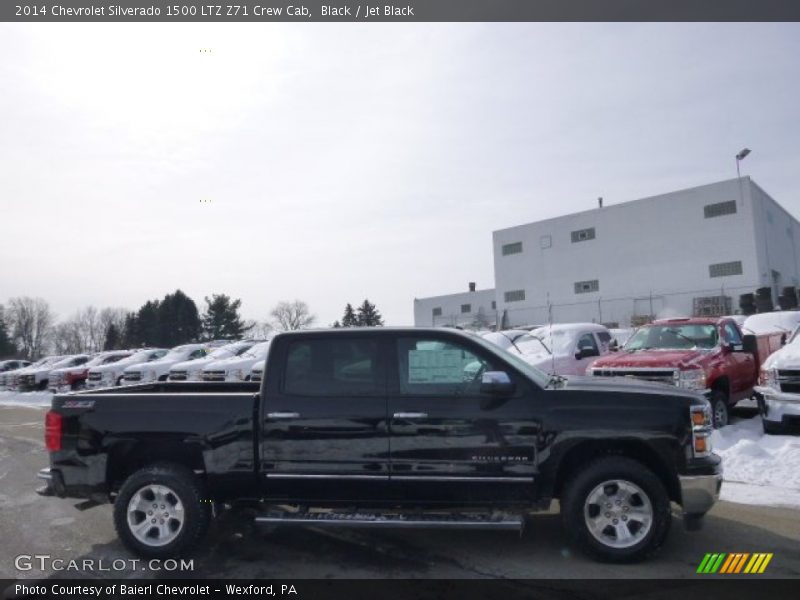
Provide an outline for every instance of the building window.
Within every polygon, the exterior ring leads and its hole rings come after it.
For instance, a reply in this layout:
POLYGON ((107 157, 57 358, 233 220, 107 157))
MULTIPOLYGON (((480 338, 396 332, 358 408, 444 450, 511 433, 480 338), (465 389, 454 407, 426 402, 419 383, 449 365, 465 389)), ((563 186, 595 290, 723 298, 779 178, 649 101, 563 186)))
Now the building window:
POLYGON ((590 280, 586 281, 582 281, 574 283, 574 288, 575 294, 598 292, 599 290, 599 280, 590 280))
POLYGON ((582 242, 590 240, 595 239, 595 227, 585 229, 573 231, 571 233, 571 239, 572 243, 582 242))
POLYGON ((512 291, 508 291, 504 293, 504 299, 506 303, 514 302, 519 301, 525 301, 525 290, 514 290, 512 291))
POLYGON ((551 248, 552 244, 552 237, 549 235, 542 235, 540 238, 540 248, 542 249, 546 249, 551 248))
POLYGON ((502 247, 502 254, 503 256, 515 254, 522 253, 523 249, 522 246, 522 242, 513 242, 515 243, 504 244, 502 247))
POLYGON ((462 314, 465 313, 470 313, 471 311, 471 304, 462 304, 460 308, 462 314))
POLYGON ((491 301, 491 308, 492 310, 496 310, 496 301, 492 300, 494 301, 491 301))
POLYGON ((441 307, 437 307, 432 309, 432 316, 434 317, 438 317, 442 315, 442 309, 441 307))
POLYGON ((734 200, 705 205, 704 208, 704 218, 712 218, 737 213, 736 200, 734 200))
POLYGON ((733 261, 731 262, 713 264, 709 266, 709 273, 711 278, 720 277, 739 275, 743 274, 742 261, 733 261))

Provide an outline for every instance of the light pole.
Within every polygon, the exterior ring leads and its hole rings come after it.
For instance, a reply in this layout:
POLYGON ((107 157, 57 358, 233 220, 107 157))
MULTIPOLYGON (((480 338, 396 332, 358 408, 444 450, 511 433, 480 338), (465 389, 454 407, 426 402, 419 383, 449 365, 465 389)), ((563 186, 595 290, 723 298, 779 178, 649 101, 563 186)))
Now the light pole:
POLYGON ((747 148, 743 148, 736 156, 737 178, 740 178, 740 167, 739 163, 747 156, 750 154, 751 150, 747 148))

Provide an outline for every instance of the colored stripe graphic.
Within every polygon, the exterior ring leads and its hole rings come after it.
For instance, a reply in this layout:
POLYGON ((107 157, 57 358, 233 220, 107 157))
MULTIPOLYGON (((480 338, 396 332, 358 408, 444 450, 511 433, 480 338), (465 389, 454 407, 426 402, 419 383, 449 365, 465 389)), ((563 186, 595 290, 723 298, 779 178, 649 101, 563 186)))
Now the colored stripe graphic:
POLYGON ((722 574, 760 574, 765 572, 767 566, 773 557, 773 553, 706 553, 698 567, 696 572, 700 574, 713 574, 717 573, 722 574))

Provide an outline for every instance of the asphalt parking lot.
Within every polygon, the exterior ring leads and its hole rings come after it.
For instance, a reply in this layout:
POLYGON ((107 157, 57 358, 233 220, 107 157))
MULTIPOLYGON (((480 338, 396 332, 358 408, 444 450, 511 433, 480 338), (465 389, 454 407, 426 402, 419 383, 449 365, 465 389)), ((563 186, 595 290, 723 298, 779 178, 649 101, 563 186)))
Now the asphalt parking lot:
MULTIPOLYGON (((244 515, 227 513, 214 525, 205 545, 193 555, 193 570, 184 572, 151 571, 144 565, 126 562, 123 570, 93 571, 93 577, 154 577, 319 578, 660 578, 677 579, 698 577, 694 572, 706 552, 771 552, 775 555, 764 576, 791 578, 800 577, 800 510, 719 502, 708 516, 702 532, 686 533, 677 518, 668 540, 658 557, 638 565, 607 565, 594 562, 566 548, 556 512, 532 515, 522 536, 509 532, 416 530, 412 531, 322 530, 310 528, 256 529, 244 515)), ((42 438, 42 409, 0 406, 0 572, 2 578, 86 577, 82 571, 57 571, 48 565, 42 570, 36 560, 16 560, 19 555, 48 555, 53 559, 74 560, 81 566, 87 559, 111 569, 115 560, 135 558, 118 543, 112 524, 110 505, 81 512, 73 508, 73 501, 38 497, 33 490, 38 485, 35 474, 47 461, 42 438)))

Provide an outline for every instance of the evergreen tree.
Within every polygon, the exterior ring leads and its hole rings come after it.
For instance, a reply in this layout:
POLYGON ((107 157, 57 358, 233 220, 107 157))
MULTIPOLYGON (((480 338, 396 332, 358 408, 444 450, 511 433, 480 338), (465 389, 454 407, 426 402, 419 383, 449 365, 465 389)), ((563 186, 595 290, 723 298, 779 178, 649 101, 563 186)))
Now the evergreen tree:
POLYGON ((197 341, 200 337, 202 325, 197 307, 194 301, 179 289, 172 294, 167 294, 158 306, 158 325, 159 335, 157 344, 166 347, 172 347, 189 342, 197 341))
POLYGON ((121 346, 125 348, 135 348, 140 346, 138 331, 138 325, 135 313, 128 313, 125 318, 122 334, 121 346))
POLYGON ((370 303, 366 298, 360 307, 359 305, 357 316, 357 324, 360 326, 383 326, 383 320, 381 315, 374 304, 370 303))
POLYGON ((103 347, 104 351, 121 349, 122 336, 116 325, 114 323, 110 323, 105 332, 103 347))
POLYGON ((218 339, 240 339, 252 326, 245 323, 241 318, 239 314, 241 303, 240 299, 233 300, 225 294, 212 294, 211 298, 204 298, 207 306, 202 318, 202 326, 204 337, 209 340, 218 339))
POLYGON ((13 358, 17 353, 16 345, 10 337, 5 319, 4 310, 1 304, 0 306, 0 359, 9 358, 13 358))
POLYGON ((341 321, 341 327, 354 327, 359 325, 358 318, 353 307, 349 302, 345 308, 343 317, 341 321))
POLYGON ((139 344, 150 346, 156 346, 161 345, 161 338, 162 338, 159 320, 159 300, 148 301, 137 311, 136 320, 139 344))
POLYGON ((333 328, 340 328, 342 327, 339 321, 337 320, 330 326, 333 328))

